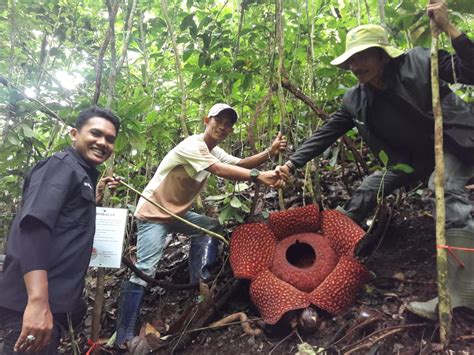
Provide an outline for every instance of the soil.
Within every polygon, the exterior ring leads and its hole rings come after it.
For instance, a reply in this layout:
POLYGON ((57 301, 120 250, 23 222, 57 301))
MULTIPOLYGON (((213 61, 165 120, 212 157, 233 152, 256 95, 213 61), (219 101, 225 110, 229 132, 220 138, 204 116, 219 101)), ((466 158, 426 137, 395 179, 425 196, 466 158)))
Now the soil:
MULTIPOLYGON (((210 292, 206 289, 176 290, 158 287, 148 288, 142 311, 142 321, 151 323, 164 339, 147 338, 157 350, 156 353, 211 354, 314 354, 318 351, 335 354, 474 354, 474 312, 467 309, 454 311, 451 342, 445 350, 439 342, 439 323, 418 317, 406 310, 407 303, 414 300, 425 301, 437 296, 435 234, 428 193, 423 185, 415 189, 390 196, 387 201, 393 214, 380 244, 371 253, 365 264, 374 277, 360 292, 354 304, 342 316, 321 315, 321 324, 315 334, 306 335, 287 324, 274 327, 264 327, 262 335, 252 336, 246 335, 239 324, 230 325, 215 329, 192 330, 196 328, 205 328, 211 322, 237 312, 244 312, 251 321, 252 327, 262 326, 261 322, 252 320, 260 318, 258 312, 248 298, 248 282, 242 281, 235 286, 230 268, 227 262, 210 292), (204 303, 201 295, 214 291, 219 295, 209 309, 215 313, 200 326, 197 318, 192 318, 199 302, 204 303), (220 305, 219 298, 232 287, 235 292, 220 305), (190 325, 187 329, 184 324, 190 319, 190 325)), ((175 283, 186 283, 188 240, 181 236, 175 237, 167 248, 157 277, 175 283)), ((110 272, 107 276, 102 328, 104 338, 113 334, 117 312, 116 306, 120 288, 120 282, 128 277, 129 271, 124 268, 118 271, 110 272)), ((331 208, 347 199, 346 188, 334 171, 325 176, 328 184, 324 189, 324 205, 331 208)), ((91 319, 89 315, 81 332, 76 335, 82 348, 87 350, 85 334, 90 334, 91 319)), ((90 275, 89 294, 94 295, 94 275, 90 275)), ((67 354, 70 350, 70 342, 66 341, 63 348, 67 354)), ((118 349, 106 349, 102 353, 119 353, 118 349)), ((302 204, 301 198, 293 198, 291 204, 302 204)), ((90 308, 94 300, 89 296, 90 308)), ((144 349, 133 353, 144 353, 144 349)), ((133 254, 133 247, 128 250, 133 254)))

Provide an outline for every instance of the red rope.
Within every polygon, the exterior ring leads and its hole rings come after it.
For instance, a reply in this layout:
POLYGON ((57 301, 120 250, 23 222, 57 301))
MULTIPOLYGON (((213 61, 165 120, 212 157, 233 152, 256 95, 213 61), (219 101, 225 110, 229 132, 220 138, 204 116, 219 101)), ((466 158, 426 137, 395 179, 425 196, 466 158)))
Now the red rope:
POLYGON ((460 250, 463 251, 474 252, 474 248, 470 248, 458 247, 442 245, 438 245, 435 247, 442 249, 460 250))
POLYGON ((454 258, 459 265, 463 268, 465 267, 465 265, 454 252, 454 250, 457 250, 470 252, 474 252, 474 249, 472 248, 457 247, 444 245, 437 245, 436 247, 439 249, 447 249, 448 253, 454 258))
POLYGON ((95 343, 91 340, 93 339, 88 339, 87 344, 88 345, 92 347, 86 352, 86 355, 91 355, 93 351, 96 347, 100 347, 101 345, 99 343, 95 343))

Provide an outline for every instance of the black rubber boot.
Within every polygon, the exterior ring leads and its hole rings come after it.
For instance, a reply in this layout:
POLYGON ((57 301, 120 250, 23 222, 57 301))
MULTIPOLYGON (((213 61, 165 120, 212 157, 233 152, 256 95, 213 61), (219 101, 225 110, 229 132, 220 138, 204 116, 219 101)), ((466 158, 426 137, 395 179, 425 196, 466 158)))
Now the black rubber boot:
POLYGON ((190 283, 198 283, 201 278, 205 282, 210 279, 211 275, 210 269, 216 264, 218 252, 218 239, 206 236, 191 237, 191 244, 189 256, 189 265, 190 283))
POLYGON ((128 281, 123 281, 121 288, 121 292, 118 305, 118 313, 116 329, 116 337, 115 344, 121 348, 126 341, 130 341, 135 335, 135 330, 137 321, 140 314, 140 310, 145 290, 145 287, 128 281))

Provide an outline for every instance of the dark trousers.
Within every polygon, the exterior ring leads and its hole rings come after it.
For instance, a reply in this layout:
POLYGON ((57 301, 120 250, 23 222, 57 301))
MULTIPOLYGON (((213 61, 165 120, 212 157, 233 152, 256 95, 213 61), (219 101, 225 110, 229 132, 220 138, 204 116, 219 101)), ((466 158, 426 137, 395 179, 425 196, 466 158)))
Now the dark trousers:
MULTIPOLYGON (((445 190, 445 205, 446 229, 459 228, 474 233, 474 221, 471 215, 472 206, 465 187, 471 177, 474 176, 474 165, 465 163, 450 153, 444 152, 445 166, 444 186, 445 190)), ((355 221, 361 223, 369 214, 377 204, 378 198, 384 197, 396 189, 406 185, 411 182, 410 174, 406 174, 396 171, 389 171, 386 172, 378 171, 365 178, 358 189, 355 192, 344 208, 345 213, 355 221)), ((429 187, 433 192, 434 188, 434 172, 429 179, 429 187)), ((433 202, 433 210, 436 208, 433 202)))
MULTIPOLYGON (((13 351, 15 344, 21 333, 23 317, 23 313, 16 311, 0 307, 0 329, 4 332, 3 341, 0 341, 0 355, 8 355, 12 354, 17 355, 21 355, 25 354, 32 355, 53 355, 58 353, 57 351, 63 330, 67 328, 67 314, 53 314, 53 326, 51 340, 48 346, 43 351, 34 353, 16 352, 13 351)), ((72 323, 74 327, 78 325, 84 316, 86 311, 85 304, 81 304, 78 311, 71 315, 72 323)))

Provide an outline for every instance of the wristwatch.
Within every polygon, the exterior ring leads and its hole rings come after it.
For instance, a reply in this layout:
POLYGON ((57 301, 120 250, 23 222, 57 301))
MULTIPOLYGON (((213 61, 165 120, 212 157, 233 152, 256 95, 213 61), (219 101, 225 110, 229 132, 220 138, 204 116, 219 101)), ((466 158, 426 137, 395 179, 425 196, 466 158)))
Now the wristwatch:
POLYGON ((257 169, 254 168, 250 170, 250 177, 252 182, 258 182, 258 177, 260 173, 261 172, 257 169))
POLYGON ((291 173, 295 173, 293 172, 297 169, 296 168, 292 161, 291 160, 287 160, 289 161, 286 161, 284 165, 286 165, 289 169, 291 173))

